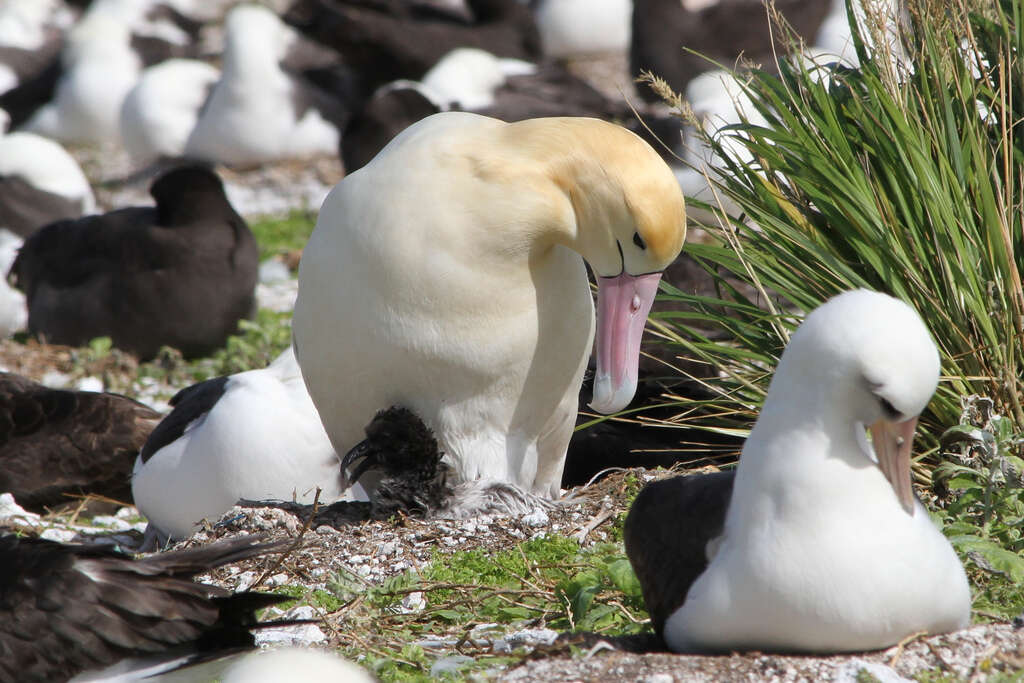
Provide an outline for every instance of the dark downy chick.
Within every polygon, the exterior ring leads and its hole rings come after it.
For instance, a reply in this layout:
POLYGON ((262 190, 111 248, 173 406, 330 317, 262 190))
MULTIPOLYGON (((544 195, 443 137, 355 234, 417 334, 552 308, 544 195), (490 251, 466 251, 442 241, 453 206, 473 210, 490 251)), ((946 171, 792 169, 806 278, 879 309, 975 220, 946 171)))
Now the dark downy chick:
POLYGON ((367 473, 377 480, 375 485, 363 482, 370 495, 372 514, 376 517, 387 517, 399 511, 419 515, 426 515, 443 507, 453 491, 448 482, 449 467, 442 462, 443 455, 431 430, 408 408, 393 406, 377 413, 365 429, 367 438, 350 450, 342 460, 342 468, 352 485, 367 473))

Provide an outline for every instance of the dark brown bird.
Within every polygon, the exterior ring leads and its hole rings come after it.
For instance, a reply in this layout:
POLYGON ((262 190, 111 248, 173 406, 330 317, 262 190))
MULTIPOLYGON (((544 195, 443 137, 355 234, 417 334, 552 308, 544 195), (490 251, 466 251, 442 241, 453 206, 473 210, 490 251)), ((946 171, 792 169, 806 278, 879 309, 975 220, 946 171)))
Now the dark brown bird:
POLYGON ((0 491, 12 493, 19 505, 41 513, 45 508, 70 501, 68 496, 92 493, 123 501, 131 500, 130 476, 136 455, 162 417, 160 413, 143 404, 121 395, 109 393, 52 389, 13 373, 0 373, 0 491))
POLYGON ((132 352, 141 359, 150 359, 165 345, 179 349, 186 357, 203 356, 221 347, 236 330, 238 321, 253 314, 259 250, 250 229, 229 203, 218 175, 203 166, 187 166, 169 171, 152 183, 151 191, 156 207, 132 207, 74 220, 60 221, 41 228, 24 243, 9 272, 15 286, 25 292, 29 311, 29 331, 55 344, 82 345, 97 337, 110 336, 115 347, 132 352))
POLYGON ((671 145, 681 139, 681 124, 673 117, 645 116, 643 124, 626 102, 609 99, 559 63, 547 62, 538 64, 534 73, 510 76, 493 91, 493 104, 481 109, 464 108, 458 101, 446 102, 435 101, 427 88, 416 82, 399 81, 380 87, 349 123, 341 140, 341 154, 347 174, 367 164, 392 138, 411 124, 439 111, 466 110, 510 122, 533 118, 560 116, 585 116, 615 121, 643 137, 660 153, 665 149, 656 137, 671 145), (654 137, 647 131, 648 126, 654 131, 654 137))
MULTIPOLYGON (((688 9, 678 0, 634 0, 630 58, 632 75, 637 76, 647 70, 662 78, 678 93, 683 94, 689 81, 701 73, 715 68, 714 61, 730 69, 740 56, 775 73, 775 55, 787 53, 780 30, 771 31, 765 0, 720 0, 695 10, 688 9)), ((775 0, 774 7, 791 25, 797 34, 811 42, 828 12, 830 3, 821 0, 775 0)), ((646 86, 637 89, 646 100, 656 101, 660 98, 646 86)))
POLYGON ((62 681, 85 671, 101 670, 127 658, 144 658, 147 665, 162 663, 167 671, 255 646, 251 628, 295 622, 257 622, 256 611, 291 598, 284 596, 251 592, 234 593, 226 588, 194 582, 193 578, 214 568, 276 550, 290 541, 258 544, 259 538, 251 536, 224 541, 207 546, 158 554, 139 559, 109 549, 85 545, 67 545, 40 539, 0 535, 0 683, 62 681))

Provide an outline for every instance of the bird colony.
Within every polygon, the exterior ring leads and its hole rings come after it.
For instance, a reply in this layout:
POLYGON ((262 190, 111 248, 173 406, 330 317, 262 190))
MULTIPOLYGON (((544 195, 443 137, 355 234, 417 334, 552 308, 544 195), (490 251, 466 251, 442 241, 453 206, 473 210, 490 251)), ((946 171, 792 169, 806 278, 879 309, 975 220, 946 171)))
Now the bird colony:
MULTIPOLYGON (((661 282, 695 287, 674 273, 687 235, 687 197, 708 198, 708 176, 725 165, 632 77, 652 70, 686 97, 707 132, 756 116, 735 77, 682 50, 683 46, 731 65, 739 55, 768 62, 774 47, 760 0, 279 0, 262 4, 195 0, 0 0, 0 334, 7 349, 82 348, 98 337, 141 362, 159 358, 165 346, 197 360, 219 351, 262 306, 293 313, 292 344, 267 366, 169 388, 167 403, 104 392, 103 380, 70 387, 55 373, 0 374, 0 630, 0 681, 135 680, 143 676, 185 676, 174 680, 374 680, 368 670, 308 644, 253 652, 265 631, 318 628, 316 615, 256 617, 286 597, 250 585, 216 585, 210 575, 239 562, 269 562, 292 543, 244 535, 204 544, 213 526, 240 504, 333 512, 391 527, 404 518, 539 526, 582 501, 582 485, 604 466, 630 466, 632 449, 669 450, 684 437, 610 421, 576 433, 581 412, 606 415, 659 401, 647 356, 657 352, 643 332, 661 282), (261 258, 250 223, 264 214, 251 191, 270 170, 285 177, 324 162, 336 169, 312 201, 280 183, 279 206, 313 210, 317 223, 296 270, 261 258), (135 508, 146 522, 119 536, 47 531, 39 516, 74 504, 83 495, 135 508), (273 281, 284 288, 283 304, 264 295, 273 281)), ((941 368, 926 322, 900 300, 863 290, 840 295, 810 312, 782 355, 765 404, 733 470, 658 480, 642 490, 625 520, 625 550, 639 581, 659 650, 693 654, 741 652, 840 653, 885 649, 917 634, 957 632, 970 624, 970 593, 962 565, 909 485, 915 423, 934 391, 941 368)), ((803 57, 855 66, 843 0, 779 0, 778 8, 811 46, 803 57)), ((314 523, 306 544, 355 527, 314 523)))

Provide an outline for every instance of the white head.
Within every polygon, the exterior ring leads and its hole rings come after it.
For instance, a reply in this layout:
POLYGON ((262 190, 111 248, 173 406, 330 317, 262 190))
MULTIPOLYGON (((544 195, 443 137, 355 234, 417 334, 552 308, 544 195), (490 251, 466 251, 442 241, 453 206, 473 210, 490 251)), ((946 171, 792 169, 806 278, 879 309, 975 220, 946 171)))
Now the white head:
POLYGON ((272 10, 264 6, 252 4, 240 4, 231 9, 225 21, 225 70, 245 69, 251 63, 255 65, 266 64, 269 58, 275 64, 284 57, 295 35, 272 10))
POLYGON ((802 396, 801 405, 817 408, 824 423, 854 422, 871 428, 873 445, 879 466, 892 485, 905 509, 913 515, 913 497, 910 485, 910 457, 913 435, 918 415, 922 412, 936 389, 940 367, 938 351, 925 325, 917 313, 904 302, 884 294, 856 289, 834 297, 810 313, 793 335, 780 360, 766 403, 767 407, 775 391, 784 392, 787 397, 802 396))
POLYGON ((624 409, 633 397, 637 384, 637 364, 645 322, 657 291, 662 271, 678 257, 686 232, 685 201, 671 169, 646 142, 625 129, 600 120, 571 117, 520 121, 506 127, 511 142, 521 150, 533 148, 535 157, 550 159, 549 178, 564 204, 567 199, 573 218, 562 225, 562 243, 583 256, 597 277, 598 293, 594 395, 591 407, 606 414, 624 409))

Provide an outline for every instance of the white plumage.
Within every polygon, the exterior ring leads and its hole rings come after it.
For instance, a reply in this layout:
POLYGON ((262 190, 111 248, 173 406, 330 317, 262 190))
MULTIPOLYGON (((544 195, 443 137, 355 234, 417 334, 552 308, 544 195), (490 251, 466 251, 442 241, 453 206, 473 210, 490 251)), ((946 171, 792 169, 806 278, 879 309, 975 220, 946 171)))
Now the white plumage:
POLYGON ((427 96, 444 110, 454 105, 463 110, 483 109, 494 104, 494 92, 505 83, 508 76, 533 74, 536 70, 535 65, 521 60, 499 58, 487 51, 475 48, 457 48, 446 55, 424 75, 420 83, 431 94, 427 96))
POLYGON ((542 0, 537 6, 535 13, 544 53, 547 57, 560 58, 571 58, 606 52, 623 52, 628 50, 630 44, 633 6, 632 0, 542 0))
POLYGON ((327 197, 301 263, 294 326, 296 353, 311 394, 337 451, 345 452, 363 438, 363 429, 377 411, 398 403, 413 411, 430 427, 462 480, 490 479, 515 484, 535 494, 557 497, 566 450, 577 411, 578 393, 591 348, 595 311, 581 254, 600 277, 595 407, 609 413, 625 408, 635 391, 639 340, 661 271, 677 256, 685 233, 684 203, 671 171, 652 148, 626 129, 596 119, 556 118, 507 123, 470 113, 450 112, 431 116, 407 128, 364 167, 344 178, 327 197))
MULTIPOLYGON (((703 73, 691 80, 686 91, 686 98, 706 134, 719 142, 732 160, 742 163, 750 163, 754 156, 738 138, 743 133, 725 128, 745 121, 753 125, 766 125, 766 121, 756 109, 735 74, 726 70, 717 69, 703 73)), ((720 189, 713 189, 708 180, 718 180, 727 167, 725 161, 695 132, 688 129, 684 141, 689 166, 677 168, 676 174, 685 195, 718 206, 720 201, 727 213, 734 215, 739 213, 739 207, 720 189)))
POLYGON ((125 98, 120 115, 121 129, 124 146, 138 164, 145 164, 162 157, 177 157, 183 155, 187 141, 196 125, 201 108, 206 101, 212 88, 220 77, 220 71, 215 67, 199 60, 170 59, 144 70, 139 80, 125 98))
POLYGON ((96 212, 96 202, 91 186, 77 161, 59 143, 39 135, 24 132, 2 133, 5 128, 4 114, 0 111, 0 177, 19 177, 37 189, 57 195, 79 206, 79 216, 96 212))
POLYGON ((363 668, 344 659, 335 653, 311 648, 285 647, 247 654, 231 663, 219 678, 224 683, 280 683, 284 681, 329 681, 333 683, 374 683, 375 679, 363 668))
POLYGON ((125 97, 138 78, 142 63, 132 48, 130 27, 105 11, 89 11, 70 31, 62 54, 63 72, 57 84, 53 100, 36 111, 26 123, 23 129, 66 142, 99 143, 120 140, 120 111, 125 97))
POLYGON ((231 375, 214 405, 189 423, 181 435, 152 454, 144 463, 141 454, 136 462, 132 482, 134 502, 156 530, 176 538, 187 538, 202 519, 216 520, 241 498, 253 500, 295 500, 306 504, 313 502, 317 487, 321 487, 320 501, 326 503, 343 497, 340 465, 303 383, 290 347, 266 368, 231 375))
POLYGON ((297 114, 293 101, 300 85, 281 69, 280 62, 297 36, 270 9, 255 5, 238 5, 229 12, 226 23, 226 35, 221 78, 215 86, 185 146, 186 156, 212 162, 239 165, 258 164, 274 160, 337 153, 340 134, 336 126, 324 119, 317 109, 311 108, 297 114))
POLYGON ((837 296, 810 314, 791 339, 775 373, 762 412, 743 449, 722 536, 709 544, 710 564, 690 588, 681 607, 666 620, 664 636, 675 651, 759 649, 832 652, 880 649, 920 631, 943 633, 969 625, 971 597, 963 567, 948 542, 910 491, 909 454, 914 424, 936 388, 939 370, 938 353, 922 321, 909 306, 886 295, 860 290, 837 296), (864 429, 872 425, 873 447, 868 445, 864 429))

